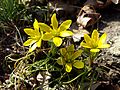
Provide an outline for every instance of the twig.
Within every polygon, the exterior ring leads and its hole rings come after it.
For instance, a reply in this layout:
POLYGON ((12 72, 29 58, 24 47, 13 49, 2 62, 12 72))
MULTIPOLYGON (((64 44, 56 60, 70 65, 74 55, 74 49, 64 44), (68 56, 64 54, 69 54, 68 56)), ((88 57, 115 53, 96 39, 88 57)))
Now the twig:
POLYGON ((24 81, 32 86, 34 85, 28 80, 26 80, 23 78, 14 74, 12 76, 23 81, 24 81))

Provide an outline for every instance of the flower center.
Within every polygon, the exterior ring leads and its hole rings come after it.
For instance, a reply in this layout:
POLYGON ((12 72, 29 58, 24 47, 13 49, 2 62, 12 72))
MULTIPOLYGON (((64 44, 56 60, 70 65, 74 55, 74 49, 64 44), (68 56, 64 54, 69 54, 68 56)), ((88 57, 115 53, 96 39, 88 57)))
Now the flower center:
POLYGON ((52 36, 56 36, 54 37, 59 36, 60 32, 59 34, 58 30, 53 30, 52 34, 54 35, 52 36))

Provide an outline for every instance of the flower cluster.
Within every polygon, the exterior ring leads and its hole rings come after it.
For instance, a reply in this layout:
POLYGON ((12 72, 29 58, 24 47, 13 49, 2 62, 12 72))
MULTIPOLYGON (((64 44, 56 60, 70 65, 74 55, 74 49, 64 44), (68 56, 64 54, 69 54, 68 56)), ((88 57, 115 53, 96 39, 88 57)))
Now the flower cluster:
POLYGON ((66 37, 71 36, 73 35, 72 31, 68 31, 67 28, 68 30, 72 22, 73 21, 69 20, 64 21, 58 28, 58 20, 57 22, 56 14, 52 14, 54 15, 51 17, 51 24, 52 28, 46 24, 44 23, 38 23, 38 22, 35 18, 35 20, 33 24, 34 29, 30 28, 25 28, 24 30, 26 34, 30 36, 29 38, 25 43, 24 41, 24 46, 30 46, 29 51, 30 52, 31 52, 37 48, 35 47, 41 47, 41 41, 43 40, 47 41, 52 40, 54 44, 58 47, 62 44, 62 39, 64 39, 60 37, 66 37))
MULTIPOLYGON (((48 26, 47 24, 39 22, 35 19, 35 20, 33 24, 33 29, 31 28, 25 28, 24 30, 27 35, 29 35, 28 40, 24 42, 24 46, 29 46, 29 52, 30 52, 34 51, 37 47, 41 47, 42 40, 45 41, 52 41, 55 45, 57 47, 61 46, 65 37, 72 36, 73 34, 73 32, 68 30, 72 22, 73 21, 69 20, 64 21, 59 27, 58 21, 56 17, 56 14, 53 14, 51 18, 51 26, 48 26)), ((60 55, 57 59, 57 63, 60 65, 64 65, 62 66, 65 67, 65 71, 70 73, 73 68, 74 67, 78 69, 82 69, 83 68, 85 64, 81 61, 83 60, 79 60, 79 55, 80 57, 83 51, 80 49, 76 51, 74 50, 74 46, 72 43, 71 45, 65 48, 60 48, 60 55)), ((90 57, 91 63, 93 62, 94 58, 94 56, 92 56, 93 54, 97 55, 95 53, 99 52, 101 48, 106 48, 110 47, 110 45, 105 43, 107 34, 105 33, 100 37, 99 38, 99 34, 97 30, 94 30, 92 33, 91 38, 88 34, 84 34, 84 40, 81 42, 80 46, 81 46, 85 48, 89 48, 88 50, 93 53, 90 57)))

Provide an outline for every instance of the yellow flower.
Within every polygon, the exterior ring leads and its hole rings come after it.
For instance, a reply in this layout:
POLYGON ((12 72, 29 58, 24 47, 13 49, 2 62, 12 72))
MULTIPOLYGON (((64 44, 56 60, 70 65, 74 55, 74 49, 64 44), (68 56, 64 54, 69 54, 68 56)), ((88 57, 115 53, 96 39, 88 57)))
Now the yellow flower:
POLYGON ((82 61, 78 60, 75 59, 77 58, 81 55, 82 51, 83 50, 77 50, 75 53, 74 49, 74 45, 73 44, 71 45, 66 48, 62 48, 60 49, 61 57, 60 56, 57 60, 57 63, 60 65, 64 65, 65 66, 65 70, 68 72, 71 72, 72 68, 72 66, 78 69, 80 69, 84 67, 84 63, 82 61))
POLYGON ((80 44, 82 47, 85 47, 85 48, 90 48, 90 50, 91 52, 99 52, 101 48, 107 48, 111 46, 108 44, 105 43, 106 41, 107 34, 105 33, 99 38, 99 34, 97 30, 95 30, 92 32, 91 39, 90 36, 87 34, 84 35, 84 41, 81 42, 81 44, 80 44), (85 41, 85 42, 84 42, 85 41))
POLYGON ((58 22, 56 16, 56 14, 53 14, 52 18, 51 16, 51 24, 52 28, 46 24, 44 23, 39 23, 40 29, 43 31, 45 31, 45 33, 43 37, 43 40, 49 41, 47 40, 53 40, 54 44, 58 47, 62 44, 62 38, 60 37, 64 37, 71 36, 74 34, 72 32, 67 30, 70 26, 72 22, 73 21, 69 20, 64 21, 58 28, 58 22))
POLYGON ((37 48, 35 47, 41 47, 41 43, 43 35, 43 31, 39 31, 39 27, 38 22, 35 18, 35 20, 33 24, 34 29, 30 28, 25 28, 24 30, 27 35, 29 35, 29 39, 26 41, 25 41, 23 45, 26 46, 30 46, 29 51, 30 52, 31 52, 37 48))

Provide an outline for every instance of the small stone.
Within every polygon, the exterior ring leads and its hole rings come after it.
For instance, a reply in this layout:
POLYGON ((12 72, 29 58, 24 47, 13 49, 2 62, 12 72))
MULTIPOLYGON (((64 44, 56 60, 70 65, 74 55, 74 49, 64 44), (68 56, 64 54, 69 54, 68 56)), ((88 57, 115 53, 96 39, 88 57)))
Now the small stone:
POLYGON ((120 56, 120 36, 116 36, 112 39, 113 43, 109 49, 109 52, 115 56, 120 56))

